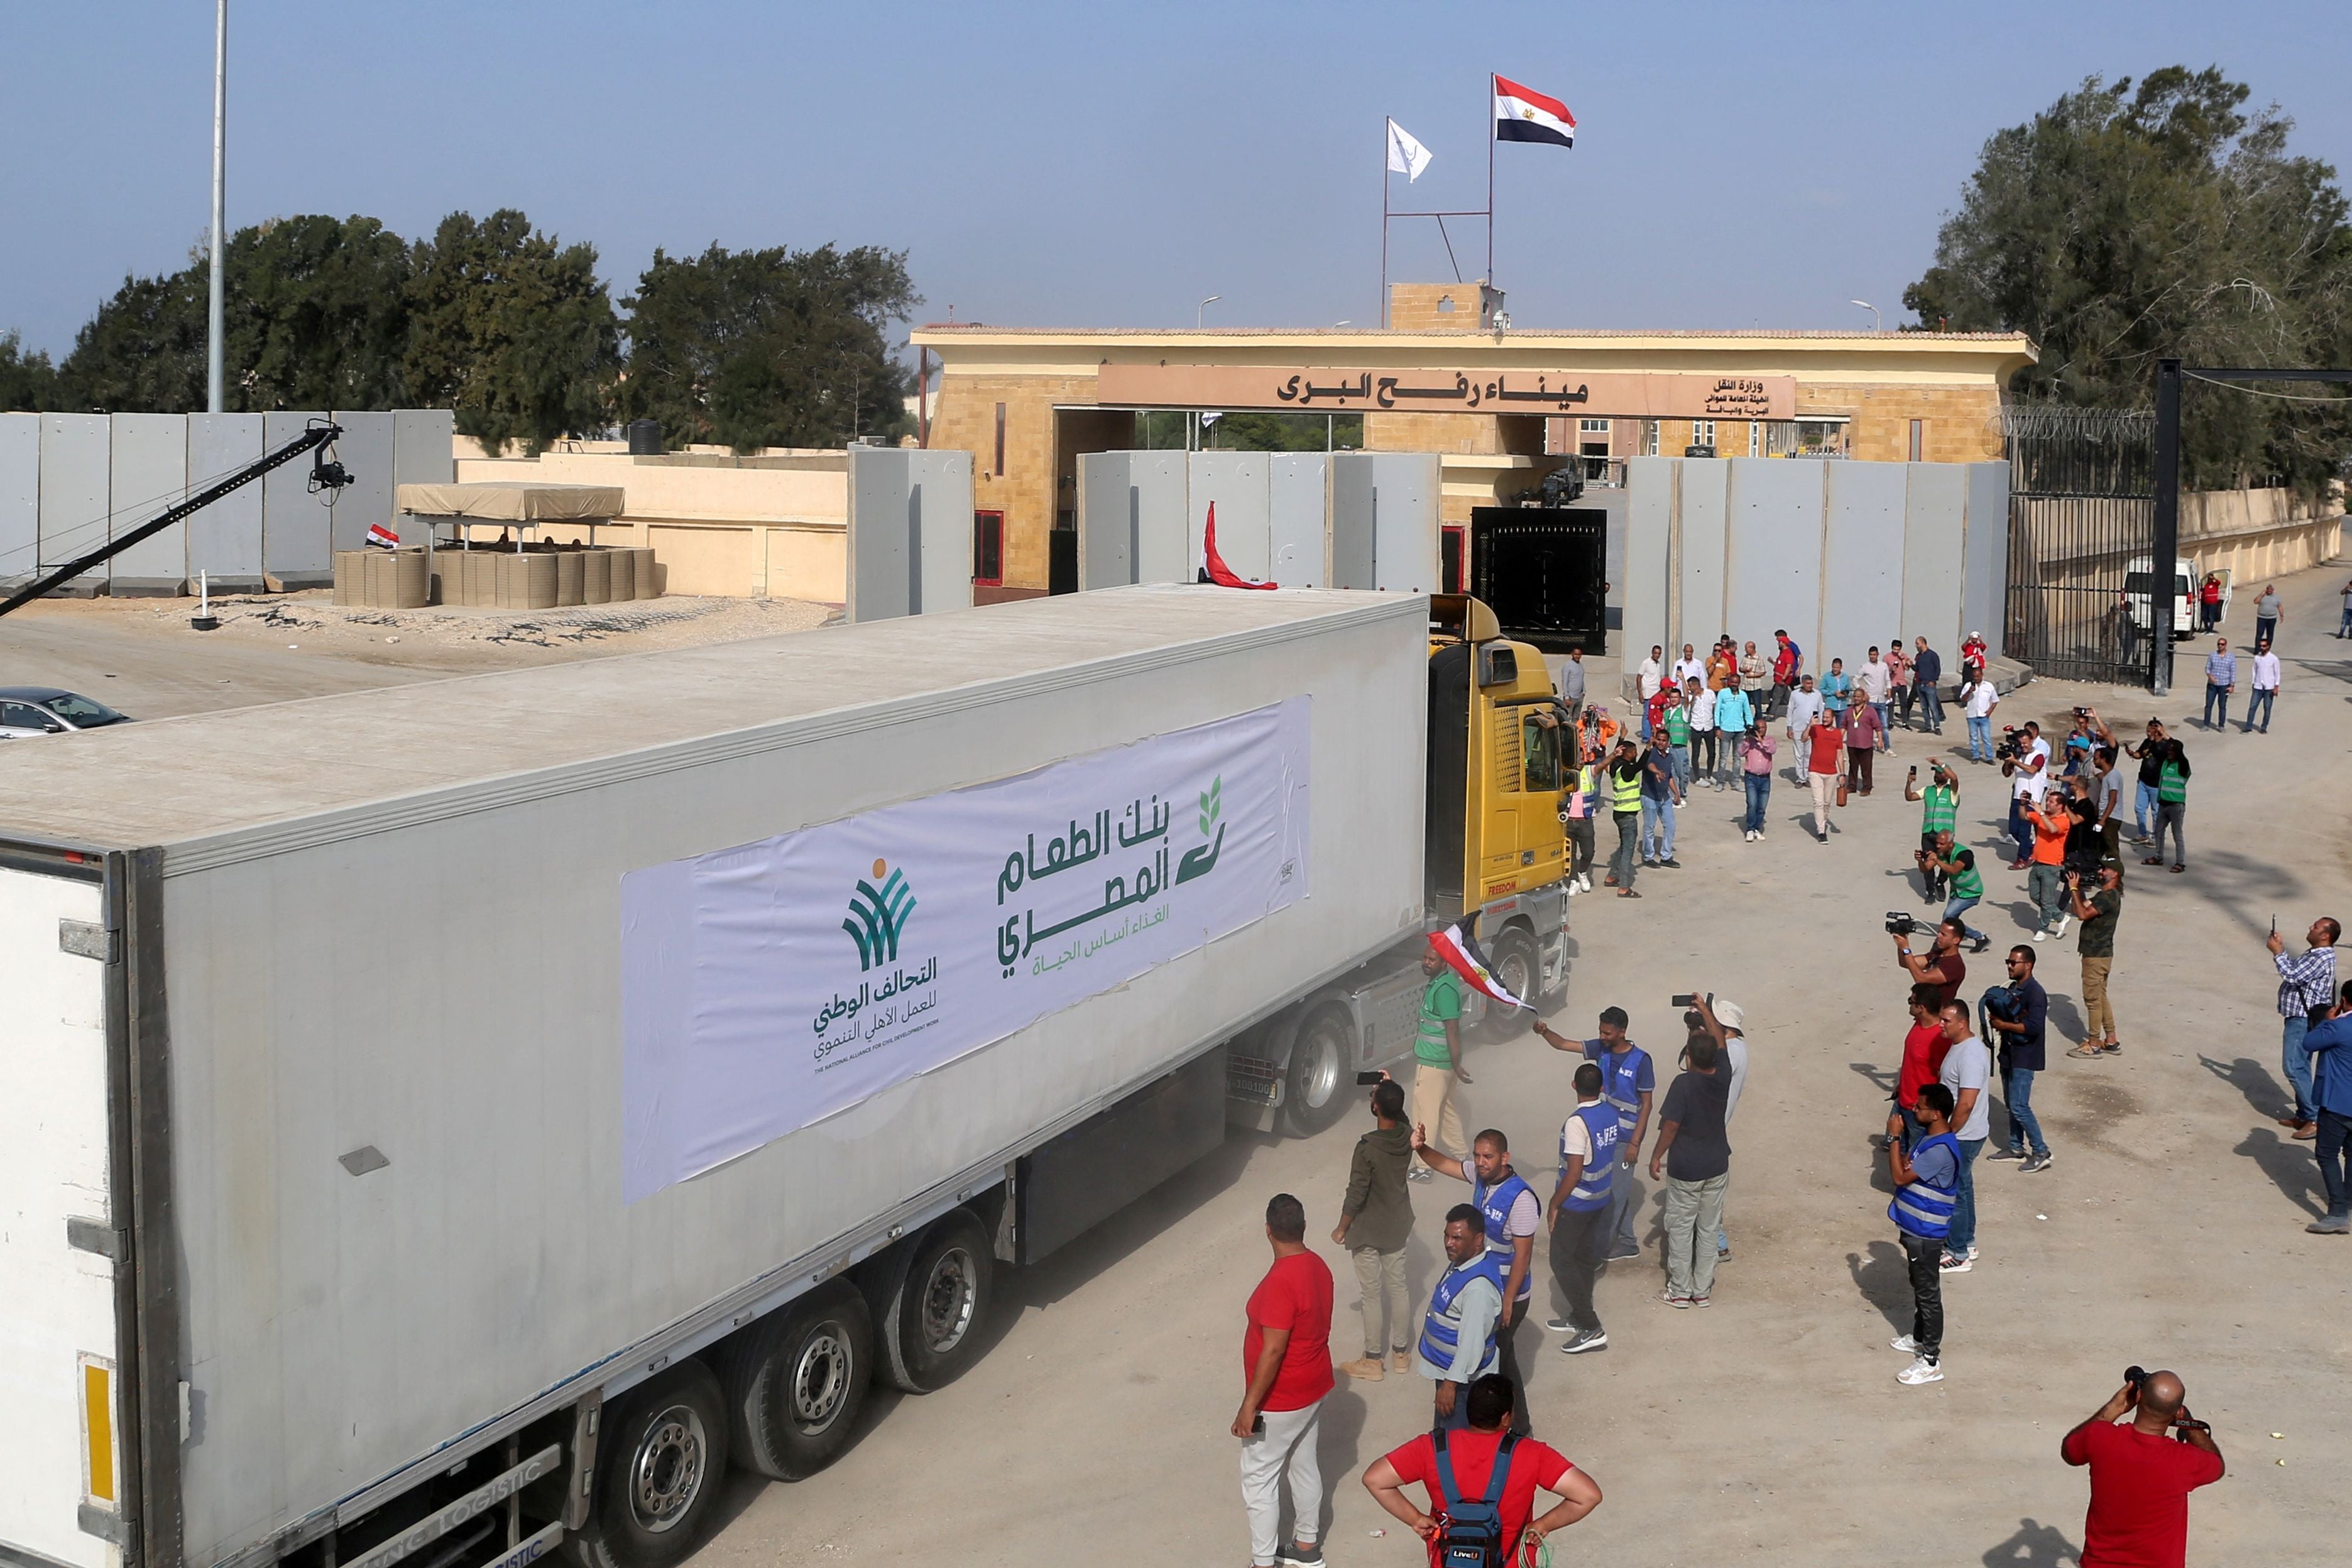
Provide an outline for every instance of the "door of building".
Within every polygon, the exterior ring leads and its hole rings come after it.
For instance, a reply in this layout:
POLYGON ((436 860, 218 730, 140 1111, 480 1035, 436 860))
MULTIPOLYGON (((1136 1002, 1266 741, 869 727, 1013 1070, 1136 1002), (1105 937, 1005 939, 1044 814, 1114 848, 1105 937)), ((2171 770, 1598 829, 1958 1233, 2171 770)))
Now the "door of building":
POLYGON ((1481 507, 1472 510, 1471 542, 1471 591, 1494 611, 1504 632, 1555 653, 1578 644, 1593 655, 1606 652, 1606 511, 1598 507, 1481 507))

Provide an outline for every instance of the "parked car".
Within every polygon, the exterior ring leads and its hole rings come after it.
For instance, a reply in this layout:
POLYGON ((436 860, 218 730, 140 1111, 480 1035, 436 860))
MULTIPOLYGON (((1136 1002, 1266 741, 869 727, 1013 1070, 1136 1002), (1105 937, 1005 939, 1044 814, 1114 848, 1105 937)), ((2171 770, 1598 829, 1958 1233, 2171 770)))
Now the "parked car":
MULTIPOLYGON (((2127 563, 2123 599, 2131 631, 2137 638, 2146 636, 2154 629, 2149 593, 2155 584, 2152 557, 2135 557, 2127 563)), ((2196 636, 2199 622, 2196 592, 2202 580, 2190 559, 2176 558, 2173 588, 2174 600, 2172 634, 2176 642, 2196 636)), ((2228 600, 2228 583, 2225 576, 2223 607, 2226 613, 2228 600)))
POLYGON ((126 716, 91 699, 57 687, 0 687, 0 740, 90 729, 129 721, 126 716))

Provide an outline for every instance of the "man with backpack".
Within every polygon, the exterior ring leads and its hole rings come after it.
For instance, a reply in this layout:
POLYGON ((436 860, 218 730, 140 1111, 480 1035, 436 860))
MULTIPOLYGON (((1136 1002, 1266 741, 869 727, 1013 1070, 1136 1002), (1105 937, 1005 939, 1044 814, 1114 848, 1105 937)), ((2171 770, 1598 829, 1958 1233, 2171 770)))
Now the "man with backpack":
POLYGON ((1511 1437, 1504 1430, 1514 1399, 1508 1380, 1498 1375, 1475 1380, 1466 1393, 1467 1427, 1423 1435, 1375 1460, 1364 1472, 1363 1484, 1382 1509, 1412 1530, 1431 1549, 1433 1562, 1444 1568, 1501 1568, 1521 1562, 1522 1552, 1588 1516, 1603 1500, 1599 1488, 1562 1455, 1538 1440, 1511 1437), (1540 1517, 1532 1517, 1538 1487, 1561 1500, 1540 1517), (1431 1508, 1425 1512, 1404 1495, 1405 1485, 1423 1484, 1431 1508))
POLYGON ((1912 1355, 1915 1360, 1896 1375, 1907 1386, 1943 1380, 1940 1355, 1944 1322, 1940 1282, 1942 1257, 1957 1202, 1963 1155, 1950 1128, 1955 1102, 1951 1090, 1940 1082, 1921 1088, 1913 1113, 1927 1133, 1906 1155, 1900 1114, 1888 1117, 1887 1156, 1895 1193, 1886 1212, 1897 1228, 1916 1299, 1913 1330, 1890 1341, 1891 1348, 1912 1355))

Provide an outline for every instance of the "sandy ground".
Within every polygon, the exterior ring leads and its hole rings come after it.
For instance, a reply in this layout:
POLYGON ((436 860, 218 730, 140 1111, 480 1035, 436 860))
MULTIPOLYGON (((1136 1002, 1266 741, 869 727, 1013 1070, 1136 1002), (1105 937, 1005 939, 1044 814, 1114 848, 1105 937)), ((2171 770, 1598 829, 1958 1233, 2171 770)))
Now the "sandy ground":
MULTIPOLYGON (((1601 1285, 1611 1349, 1571 1360, 1540 1349, 1530 1378, 1538 1431, 1592 1472, 1608 1499, 1571 1541, 1603 1562, 2055 1564, 2074 1560, 2088 1489, 2054 1449, 2136 1362, 2179 1369, 2232 1469, 2192 1505, 2193 1561, 2319 1561, 2352 1460, 2352 1420, 2338 1381, 2352 1370, 2352 1240, 2304 1234, 2318 1207, 2315 1164, 2272 1122, 2282 1104, 2268 921, 2298 934, 2321 912, 2352 916, 2352 835, 2342 771, 2352 720, 2352 645, 2331 641, 2343 566, 2289 583, 2286 690, 2270 736, 2186 732, 2195 766, 2187 875, 2130 870, 2114 987, 2127 1053, 2091 1064, 2053 1056, 2035 1099, 2058 1159, 2046 1174, 1981 1165, 1981 1263, 1947 1282, 1948 1379, 1923 1390, 1898 1386, 1888 1335, 1909 1328, 1910 1301, 1874 1151, 1905 1017, 1881 912, 1921 905, 1908 870, 1918 815, 1891 782, 1842 815, 1827 847, 1799 831, 1800 790, 1778 786, 1764 842, 1740 841, 1736 796, 1703 794, 1683 816, 1680 872, 1644 873, 1643 901, 1577 900, 1577 964, 1563 1028, 1585 1034, 1601 1006, 1624 1004, 1647 1045, 1670 1048, 1679 1030, 1669 993, 1710 988, 1747 1007, 1754 1057, 1738 1122, 1728 1221, 1735 1249, 1706 1312, 1663 1307, 1654 1239, 1601 1285)), ((1265 1265, 1262 1205, 1277 1189, 1301 1194, 1342 1302, 1333 1339, 1344 1357, 1360 1343, 1351 1269, 1328 1240, 1358 1124, 1302 1142, 1243 1138, 1011 1285, 992 1350, 961 1382, 923 1398, 877 1397, 856 1446, 825 1474, 793 1486, 734 1479, 728 1521, 698 1564, 1053 1562, 1237 1565, 1248 1560, 1229 1423, 1241 1389, 1242 1301, 1265 1265)), ((1364 1464, 1427 1425, 1427 1385, 1394 1378, 1338 1390, 1322 1422, 1330 1562, 1413 1565, 1422 1554, 1357 1483, 1364 1464)), ((1498 1124, 1541 1173, 1571 1095, 1568 1062, 1528 1036, 1472 1051, 1471 1124, 1498 1124)), ((2148 716, 2148 696, 2039 681, 2002 709, 2010 723, 2093 701, 2121 723, 2148 716)), ((1963 821, 1980 846, 1999 839, 2007 797, 1993 770, 1964 767, 1963 821)), ((1980 922, 2003 946, 2029 933, 2021 874, 1995 869, 1980 922)), ((2043 951, 2054 1034, 2080 1026, 2073 933, 2043 951)), ((1416 1188, 1415 1290, 1434 1277, 1444 1186, 1416 1188)), ((2206 639, 2184 645, 2168 720, 2194 719, 2206 639)), ((1971 995, 1996 972, 1991 953, 1971 964, 1971 995)), ((1902 765, 1928 754, 1926 737, 1904 736, 1902 765)))
POLYGON ((222 625, 209 633, 190 629, 195 601, 187 599, 52 600, 30 605, 0 621, 0 685, 43 685, 74 689, 136 717, 157 717, 515 667, 741 639, 815 626, 836 613, 837 607, 792 601, 681 597, 538 612, 499 612, 448 608, 383 611, 334 605, 327 590, 281 595, 215 597, 210 603, 222 625))

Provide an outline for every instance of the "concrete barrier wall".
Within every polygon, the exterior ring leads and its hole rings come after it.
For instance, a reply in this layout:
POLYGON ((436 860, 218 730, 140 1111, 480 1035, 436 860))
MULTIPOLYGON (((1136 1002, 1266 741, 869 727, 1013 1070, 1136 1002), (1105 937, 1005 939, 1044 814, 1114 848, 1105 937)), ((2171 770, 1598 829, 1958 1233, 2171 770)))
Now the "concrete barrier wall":
POLYGON ((853 447, 848 450, 847 618, 855 622, 971 606, 972 455, 965 451, 853 447))
MULTIPOLYGON (((192 516, 186 522, 187 575, 231 590, 253 590, 261 587, 263 492, 260 485, 247 485, 192 516)), ((264 455, 265 416, 256 413, 188 414, 188 474, 193 486, 202 488, 264 455)))
MULTIPOLYGON (((188 476, 186 417, 182 414, 115 414, 110 421, 110 536, 118 539, 185 497, 188 476)), ((110 563, 112 593, 179 594, 187 574, 186 525, 184 520, 148 537, 114 556, 110 563)))
POLYGON ((1799 459, 1633 458, 1627 465, 1622 643, 1629 668, 1654 644, 1673 650, 1685 641, 1704 648, 1723 632, 1764 645, 1773 632, 1785 627, 1805 650, 1807 668, 1819 673, 1836 656, 1856 668, 1871 645, 1923 634, 1951 663, 1965 629, 1994 630, 2006 568, 2008 485, 2006 464, 1888 464, 1799 459))
POLYGON ((36 413, 0 413, 0 584, 16 581, 36 576, 39 561, 39 528, 38 483, 41 416, 36 413))

